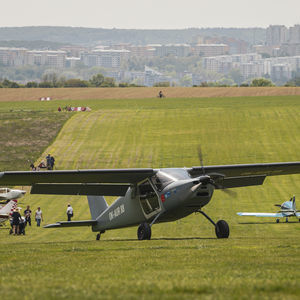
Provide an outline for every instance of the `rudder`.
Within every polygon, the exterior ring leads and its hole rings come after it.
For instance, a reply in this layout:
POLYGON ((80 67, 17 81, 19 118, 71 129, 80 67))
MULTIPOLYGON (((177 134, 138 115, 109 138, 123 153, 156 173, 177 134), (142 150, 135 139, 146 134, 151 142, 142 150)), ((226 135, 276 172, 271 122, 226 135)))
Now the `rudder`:
POLYGON ((92 219, 95 220, 102 212, 108 208, 108 205, 104 197, 105 196, 94 196, 88 195, 87 197, 91 215, 92 219))

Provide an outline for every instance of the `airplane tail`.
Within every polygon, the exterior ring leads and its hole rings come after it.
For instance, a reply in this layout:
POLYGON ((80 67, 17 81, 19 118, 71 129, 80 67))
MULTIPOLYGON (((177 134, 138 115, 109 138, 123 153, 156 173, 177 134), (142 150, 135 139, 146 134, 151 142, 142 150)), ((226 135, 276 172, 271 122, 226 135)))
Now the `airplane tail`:
POLYGON ((92 196, 88 195, 87 197, 91 215, 92 219, 92 220, 96 220, 99 215, 105 210, 108 208, 108 205, 104 197, 105 196, 92 196))
POLYGON ((7 204, 0 209, 0 213, 3 214, 11 214, 16 207, 17 209, 17 200, 10 200, 7 204))
POLYGON ((292 206, 293 210, 296 211, 296 205, 295 200, 295 196, 293 196, 292 201, 293 201, 292 206))

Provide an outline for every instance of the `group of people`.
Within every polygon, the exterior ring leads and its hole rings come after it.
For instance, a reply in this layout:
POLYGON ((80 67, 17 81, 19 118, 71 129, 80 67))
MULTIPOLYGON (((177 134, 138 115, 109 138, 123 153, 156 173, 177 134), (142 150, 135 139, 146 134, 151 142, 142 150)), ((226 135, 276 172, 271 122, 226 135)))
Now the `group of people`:
MULTIPOLYGON (((24 212, 24 217, 22 217, 20 213, 18 208, 14 210, 12 214, 11 215, 11 220, 12 232, 14 235, 25 234, 25 228, 27 224, 31 227, 31 220, 32 212, 29 205, 24 212)), ((40 227, 41 223, 43 220, 43 216, 42 211, 40 207, 38 207, 35 213, 35 219, 37 227, 40 227)), ((67 220, 70 221, 73 216, 73 209, 72 207, 69 203, 66 210, 67 216, 67 220)))
POLYGON ((34 166, 34 165, 32 162, 30 165, 31 170, 34 171, 38 171, 42 169, 53 170, 54 168, 55 162, 55 158, 49 154, 46 157, 46 164, 43 160, 38 166, 34 166))
MULTIPOLYGON (((20 213, 18 208, 14 210, 12 214, 11 215, 11 220, 12 232, 14 235, 25 234, 25 228, 27 224, 31 227, 31 218, 32 212, 29 205, 24 212, 24 217, 22 217, 20 213)), ((39 228, 42 220, 43 222, 43 215, 40 207, 38 207, 35 213, 35 220, 37 224, 39 228)))

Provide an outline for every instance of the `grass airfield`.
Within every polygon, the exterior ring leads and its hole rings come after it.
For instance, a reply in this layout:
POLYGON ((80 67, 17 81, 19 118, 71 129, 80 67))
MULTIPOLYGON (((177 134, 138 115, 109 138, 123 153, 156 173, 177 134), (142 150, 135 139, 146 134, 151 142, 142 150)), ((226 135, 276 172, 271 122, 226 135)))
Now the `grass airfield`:
MULTIPOLYGON (((92 299, 96 298, 111 299, 127 298, 134 299, 188 299, 192 298, 217 299, 262 299, 299 299, 300 255, 300 223, 295 219, 288 223, 276 224, 273 218, 237 217, 236 212, 243 211, 276 212, 274 204, 286 201, 295 193, 299 210, 300 175, 268 177, 263 186, 234 189, 238 195, 234 199, 220 191, 215 191, 212 201, 203 209, 213 220, 224 219, 229 223, 231 232, 228 240, 216 240, 213 226, 202 215, 196 214, 172 223, 159 224, 152 226, 152 241, 136 241, 136 227, 110 231, 102 235, 100 241, 95 241, 95 234, 88 228, 43 229, 33 226, 27 229, 26 236, 8 236, 8 229, 0 228, 0 286, 3 299, 14 299, 22 297, 26 299, 92 299)), ((57 169, 153 167, 186 167, 199 165, 196 148, 201 143, 205 165, 291 161, 299 161, 300 123, 300 96, 285 96, 281 97, 255 97, 235 98, 103 100, 32 102, 1 102, 0 115, 22 111, 47 113, 58 116, 57 107, 68 105, 92 107, 92 112, 64 113, 70 116, 56 138, 36 161, 41 161, 49 152, 55 156, 57 169)), ((23 208, 30 204, 34 212, 41 205, 46 224, 66 219, 66 206, 70 201, 75 211, 74 220, 90 219, 86 197, 28 195, 20 201, 23 208)), ((11 159, 10 152, 1 153, 11 159)))

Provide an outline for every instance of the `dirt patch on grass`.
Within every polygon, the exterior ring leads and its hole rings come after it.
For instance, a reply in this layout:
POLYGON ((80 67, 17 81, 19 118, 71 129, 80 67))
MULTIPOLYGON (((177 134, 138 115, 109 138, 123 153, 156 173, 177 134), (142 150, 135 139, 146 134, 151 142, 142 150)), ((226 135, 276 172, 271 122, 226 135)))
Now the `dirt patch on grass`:
POLYGON ((185 87, 170 87, 166 88, 143 87, 139 88, 60 88, 46 89, 37 88, 28 89, 24 88, 14 89, 8 89, 4 88, 0 89, 0 101, 37 101, 42 97, 50 97, 54 100, 73 100, 96 99, 123 99, 156 98, 160 89, 169 98, 190 98, 213 97, 230 97, 263 96, 273 96, 296 95, 300 95, 300 87, 264 87, 258 88, 254 87, 242 88, 237 87, 217 88, 185 87))
POLYGON ((1 134, 0 147, 0 170, 28 170, 30 163, 35 161, 47 147, 51 144, 65 122, 70 116, 65 114, 50 114, 42 112, 20 112, 16 113, 1 113, 0 118, 0 130, 1 134))

